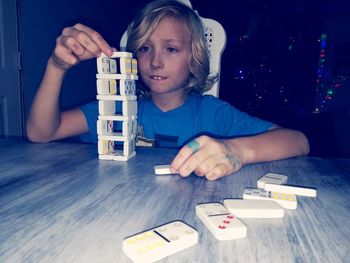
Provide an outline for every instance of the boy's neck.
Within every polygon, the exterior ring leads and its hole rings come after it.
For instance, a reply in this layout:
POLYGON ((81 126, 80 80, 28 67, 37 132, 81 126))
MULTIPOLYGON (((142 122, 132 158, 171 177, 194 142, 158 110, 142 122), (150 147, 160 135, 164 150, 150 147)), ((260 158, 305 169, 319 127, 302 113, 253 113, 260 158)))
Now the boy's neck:
POLYGON ((186 97, 186 93, 184 92, 180 92, 174 93, 176 92, 172 92, 170 93, 163 94, 155 93, 151 93, 152 100, 153 102, 161 111, 166 112, 177 108, 181 106, 185 101, 186 97))

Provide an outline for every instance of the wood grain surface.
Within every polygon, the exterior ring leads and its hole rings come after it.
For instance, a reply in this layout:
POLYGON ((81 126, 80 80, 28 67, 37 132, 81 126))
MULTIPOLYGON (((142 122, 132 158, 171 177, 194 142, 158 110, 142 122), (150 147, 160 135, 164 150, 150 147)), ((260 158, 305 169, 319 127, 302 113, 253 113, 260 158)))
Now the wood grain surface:
POLYGON ((350 160, 331 160, 313 157, 302 157, 272 162, 249 165, 237 173, 216 181, 210 181, 194 175, 183 179, 179 175, 165 176, 155 176, 153 165, 169 164, 177 151, 172 149, 148 148, 137 148, 137 156, 127 162, 104 161, 98 160, 96 145, 59 142, 44 144, 33 144, 23 139, 0 139, 0 262, 100 262, 131 262, 122 251, 122 242, 125 237, 174 220, 182 220, 194 227, 199 233, 199 244, 163 260, 160 262, 248 262, 348 262, 350 254, 350 160), (267 172, 274 172, 288 175, 288 184, 317 188, 318 194, 317 198, 298 197, 298 210, 287 210, 284 219, 249 219, 241 220, 248 226, 248 235, 244 239, 229 241, 217 241, 195 215, 195 207, 198 203, 221 202, 227 198, 241 198, 245 187, 256 187, 256 181, 267 172))

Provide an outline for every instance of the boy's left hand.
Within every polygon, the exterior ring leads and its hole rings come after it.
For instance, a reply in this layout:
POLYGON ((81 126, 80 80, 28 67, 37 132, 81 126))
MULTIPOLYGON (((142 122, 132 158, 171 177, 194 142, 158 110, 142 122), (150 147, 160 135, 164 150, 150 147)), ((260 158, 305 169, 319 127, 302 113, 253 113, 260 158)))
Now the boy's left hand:
POLYGON ((188 176, 193 172, 199 176, 204 176, 209 180, 215 180, 223 176, 229 175, 241 169, 242 163, 239 157, 239 150, 227 141, 215 139, 207 136, 200 136, 181 148, 171 164, 171 172, 179 172, 180 175, 184 177, 188 176))

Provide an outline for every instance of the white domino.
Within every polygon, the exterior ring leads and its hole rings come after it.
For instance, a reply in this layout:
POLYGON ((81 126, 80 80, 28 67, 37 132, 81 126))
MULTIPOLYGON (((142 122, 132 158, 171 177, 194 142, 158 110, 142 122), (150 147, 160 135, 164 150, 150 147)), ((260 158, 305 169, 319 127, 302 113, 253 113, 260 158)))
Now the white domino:
POLYGON ((224 202, 225 207, 234 215, 240 218, 280 218, 284 217, 284 209, 277 203, 273 201, 269 200, 258 200, 236 199, 225 199, 224 202))
POLYGON ((120 70, 121 74, 132 74, 132 58, 120 58, 120 70))
MULTIPOLYGON (((124 116, 137 115, 137 101, 135 100, 122 100, 118 101, 108 100, 99 100, 98 103, 99 115, 122 115, 124 116)), ((114 96, 117 97, 124 97, 122 96, 114 96)))
POLYGON ((296 209, 297 207, 297 199, 295 195, 282 193, 267 191, 263 189, 247 188, 246 188, 243 193, 243 199, 265 200, 271 200, 276 202, 286 209, 296 209))
POLYGON ((124 116, 116 115, 100 115, 98 116, 97 125, 97 134, 100 135, 107 135, 118 136, 129 137, 131 136, 136 137, 137 127, 137 115, 124 116))
POLYGON ((100 58, 121 58, 126 57, 130 58, 134 55, 130 52, 118 51, 114 52, 113 52, 112 56, 107 56, 103 53, 98 57, 100 58))
POLYGON ((192 246, 198 243, 198 232, 192 227, 181 221, 175 221, 134 235, 124 239, 123 244, 123 251, 133 262, 153 262, 162 259, 192 246))
POLYGON ((298 195, 300 196, 315 197, 317 196, 317 190, 314 188, 299 187, 286 185, 279 185, 269 184, 265 184, 264 188, 266 191, 270 191, 282 193, 298 195))
POLYGON ((102 74, 96 74, 96 78, 99 79, 121 79, 134 80, 138 80, 138 76, 133 74, 114 74, 108 73, 102 74))
POLYGON ((170 170, 170 165, 157 165, 155 166, 154 167, 154 173, 157 175, 165 175, 176 174, 179 172, 175 173, 172 173, 170 170))
POLYGON ((134 156, 135 152, 135 141, 133 137, 114 136, 106 135, 98 135, 98 149, 99 159, 108 160, 127 160, 134 156))
POLYGON ((247 227, 235 216, 228 211, 222 204, 218 203, 207 203, 205 204, 201 204, 196 206, 196 215, 200 218, 203 223, 209 230, 213 234, 216 239, 221 240, 227 240, 238 239, 246 237, 247 233, 247 227))
POLYGON ((287 183, 288 177, 288 176, 282 174, 274 173, 267 173, 257 181, 257 187, 263 189, 266 183, 273 184, 283 184, 287 183))
POLYGON ((105 57, 101 58, 98 58, 97 61, 97 69, 99 73, 106 74, 116 74, 117 72, 117 67, 116 60, 114 59, 112 59, 105 57))

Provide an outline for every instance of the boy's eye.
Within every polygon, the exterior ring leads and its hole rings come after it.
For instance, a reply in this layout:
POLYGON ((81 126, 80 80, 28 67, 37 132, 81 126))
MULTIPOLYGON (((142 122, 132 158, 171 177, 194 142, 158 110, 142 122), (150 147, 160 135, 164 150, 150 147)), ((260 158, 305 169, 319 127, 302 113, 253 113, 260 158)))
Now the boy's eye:
POLYGON ((167 48, 170 53, 174 53, 178 52, 178 49, 173 47, 169 47, 167 48))
POLYGON ((150 50, 150 47, 146 46, 141 46, 138 51, 141 52, 146 52, 150 50))

